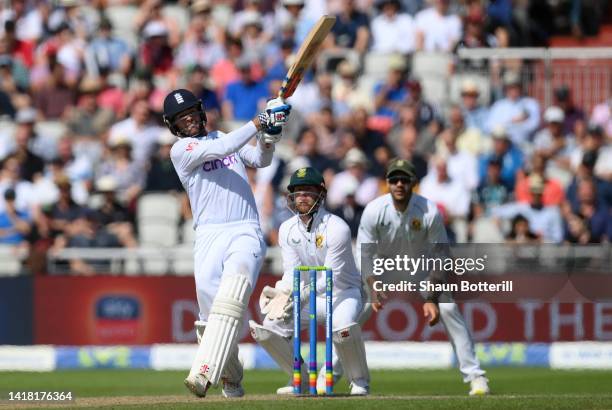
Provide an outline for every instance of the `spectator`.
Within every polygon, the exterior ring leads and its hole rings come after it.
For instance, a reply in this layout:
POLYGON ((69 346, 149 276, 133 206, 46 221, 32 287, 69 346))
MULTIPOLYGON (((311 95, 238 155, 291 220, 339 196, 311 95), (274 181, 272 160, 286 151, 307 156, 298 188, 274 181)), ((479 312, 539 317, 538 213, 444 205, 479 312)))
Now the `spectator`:
POLYGON ((578 188, 579 184, 584 180, 591 180, 595 182, 597 195, 598 195, 597 202, 603 204, 608 207, 612 207, 612 182, 603 180, 595 175, 594 170, 597 159, 597 154, 593 151, 587 151, 582 157, 582 161, 577 170, 575 175, 567 189, 566 196, 568 204, 575 213, 579 209, 578 188))
MULTIPOLYGON (((421 154, 417 152, 417 144, 418 134, 416 130, 413 126, 408 126, 401 129, 398 134, 397 141, 394 147, 394 152, 396 157, 410 161, 414 166, 417 179, 419 182, 427 173, 427 161, 421 154)), ((384 171, 385 167, 382 168, 384 171)))
POLYGON ((493 153, 481 156, 480 163, 480 180, 485 180, 487 166, 490 160, 495 159, 500 160, 502 164, 501 175, 501 182, 507 187, 510 192, 514 189, 516 174, 523 166, 523 154, 511 141, 504 128, 498 127, 492 131, 493 145, 493 153))
POLYGON ((143 34, 144 38, 148 38, 147 31, 148 26, 150 30, 155 26, 155 32, 164 32, 167 37, 168 44, 172 49, 178 46, 180 39, 180 34, 178 24, 173 19, 162 12, 163 5, 161 0, 144 0, 141 4, 133 23, 139 33, 143 34))
POLYGON ((377 116, 389 117, 388 118, 396 121, 401 104, 407 100, 408 92, 405 79, 406 71, 406 65, 403 56, 396 55, 389 63, 389 69, 386 81, 375 86, 374 91, 375 98, 374 101, 377 116))
POLYGON ((5 39, 0 38, 0 81, 2 84, 2 89, 10 94, 14 94, 12 98, 16 105, 18 96, 27 93, 30 85, 28 69, 21 61, 13 57, 9 54, 5 39))
POLYGON ((126 139, 129 144, 133 149, 132 154, 134 160, 144 166, 152 154, 160 134, 163 129, 158 126, 151 114, 148 102, 143 99, 138 99, 132 103, 129 117, 113 125, 110 130, 109 139, 112 144, 115 139, 121 140, 126 139))
MULTIPOLYGON (((37 198, 34 193, 33 187, 32 183, 21 178, 20 177, 20 163, 16 156, 12 155, 7 157, 2 161, 0 171, 0 194, 4 195, 5 191, 12 188, 16 193, 15 200, 15 205, 17 209, 24 210, 32 210, 34 206, 38 203, 37 198)), ((5 204, 0 201, 0 211, 4 208, 5 204)))
POLYGON ((54 178, 55 175, 64 174, 69 178, 72 186, 71 196, 78 204, 84 204, 89 197, 89 192, 92 187, 92 182, 94 171, 94 163, 99 158, 91 156, 85 149, 75 149, 73 137, 66 136, 61 138, 58 142, 57 156, 51 164, 57 167, 56 172, 50 177, 54 178))
POLYGON ((460 40, 462 33, 462 24, 461 19, 457 15, 449 13, 449 6, 450 0, 432 0, 432 7, 428 8, 417 13, 415 17, 416 33, 416 49, 431 52, 449 52, 453 50, 456 44, 460 40))
POLYGON ((247 121, 257 115, 258 107, 265 103, 265 101, 268 96, 268 90, 265 82, 256 80, 253 75, 250 61, 243 57, 236 64, 240 72, 240 78, 238 81, 228 84, 224 100, 222 104, 223 117, 227 120, 247 121))
POLYGON ((97 97, 101 89, 100 81, 93 77, 84 77, 81 81, 79 87, 79 95, 77 105, 67 114, 67 125, 71 132, 77 137, 83 137, 96 138, 108 130, 115 119, 114 113, 110 110, 99 106, 97 102, 97 97))
POLYGON ((240 72, 236 64, 243 54, 243 46, 240 39, 230 37, 226 41, 226 56, 214 64, 211 70, 211 78, 216 87, 216 91, 218 95, 225 95, 227 84, 240 80, 240 72))
POLYGON ((428 173, 422 181, 419 190, 420 194, 424 196, 438 205, 442 205, 450 218, 467 218, 469 210, 470 200, 470 191, 459 181, 452 179, 448 173, 446 160, 441 157, 434 157, 431 162, 430 169, 428 173))
POLYGON ((371 21, 372 39, 372 51, 376 53, 398 53, 405 54, 412 53, 415 49, 414 39, 415 33, 415 25, 413 19, 410 15, 400 12, 401 6, 399 0, 378 0, 376 4, 381 13, 371 21))
POLYGON ((509 136, 513 143, 520 147, 526 145, 531 136, 537 129, 539 125, 540 109, 538 102, 534 99, 522 95, 520 76, 515 72, 509 71, 504 74, 503 81, 505 92, 505 98, 497 101, 493 104, 490 111, 486 129, 490 132, 497 126, 505 127, 509 136))
POLYGON ((417 79, 413 78, 407 81, 406 85, 409 91, 409 96, 408 101, 415 107, 417 114, 417 128, 420 132, 429 127, 438 117, 438 114, 432 104, 431 104, 423 98, 421 83, 417 79))
POLYGON ((344 187, 344 200, 341 206, 340 206, 330 211, 343 219, 348 225, 350 229, 352 238, 355 239, 357 236, 360 220, 363 213, 364 207, 356 202, 355 195, 358 188, 358 185, 354 183, 350 183, 344 187))
MULTIPOLYGON (((56 141, 52 138, 47 138, 37 133, 35 128, 36 120, 36 111, 32 108, 21 108, 15 118, 15 128, 11 134, 7 133, 3 135, 5 139, 0 146, 0 158, 5 157, 16 150, 18 141, 27 145, 28 150, 33 154, 43 159, 48 160, 54 157, 57 150, 56 141)), ((43 169, 41 164, 37 169, 43 169)), ((23 171, 29 173, 32 171, 23 171)))
POLYGON ((93 77, 99 77, 102 70, 108 70, 112 72, 117 72, 127 75, 132 67, 132 58, 130 50, 127 44, 122 39, 112 35, 113 26, 110 20, 105 16, 100 21, 96 35, 89 43, 85 52, 85 62, 88 74, 93 77))
POLYGON ((247 13, 246 12, 243 26, 240 34, 244 47, 244 56, 250 60, 261 64, 264 60, 268 44, 269 38, 263 29, 263 22, 261 14, 256 11, 251 11, 247 13))
MULTIPOLYGON (((484 25, 485 21, 482 11, 478 10, 474 12, 471 12, 466 16, 464 30, 461 38, 454 47, 454 54, 458 54, 458 51, 463 48, 483 48, 496 47, 496 39, 492 34, 486 33, 484 25)), ((489 62, 485 59, 478 59, 462 61, 456 60, 456 64, 460 63, 463 71, 481 71, 487 69, 489 62)))
POLYGON ((244 3, 243 8, 235 12, 230 22, 229 29, 230 34, 235 37, 239 37, 246 25, 252 22, 253 17, 256 13, 259 14, 260 25, 264 32, 263 37, 264 42, 266 43, 270 42, 274 35, 274 18, 272 13, 265 13, 263 5, 261 0, 245 0, 244 3))
POLYGON ((492 209, 505 203, 510 199, 510 192, 506 186, 501 182, 501 173, 502 163, 498 158, 493 158, 488 162, 486 178, 482 180, 475 193, 473 201, 474 205, 474 220, 482 215, 489 216, 492 209))
POLYGON ((542 196, 544 189, 544 182, 539 175, 532 175, 529 180, 529 186, 532 197, 531 203, 527 204, 515 202, 503 205, 496 208, 492 209, 492 216, 509 220, 514 218, 518 215, 522 215, 529 221, 529 230, 536 234, 543 242, 560 243, 563 238, 563 231, 561 215, 558 206, 544 206, 542 200, 542 196))
POLYGON ((162 75, 167 74, 174 68, 173 54, 173 49, 168 38, 169 35, 167 27, 162 23, 158 21, 150 21, 144 28, 142 32, 143 42, 139 51, 139 58, 140 68, 147 68, 152 69, 154 74, 162 75))
MULTIPOLYGON (((601 126, 605 131, 608 136, 612 136, 612 97, 607 100, 595 106, 592 113, 591 117, 591 121, 593 124, 601 126)), ((612 93, 612 87, 610 92, 612 93)))
POLYGON ((535 234, 530 230, 529 222, 526 217, 521 214, 519 214, 512 219, 511 225, 511 229, 509 233, 506 238, 507 243, 523 244, 536 243, 540 243, 541 239, 535 234))
MULTIPOLYGON (((460 125, 454 124, 441 133, 437 151, 437 156, 446 159, 446 170, 451 179, 463 185, 466 189, 470 191, 476 188, 479 180, 477 159, 469 150, 463 149, 459 149, 459 138, 466 135, 460 125)), ((453 111, 460 116, 462 112, 456 107, 453 111)), ((457 122, 462 123, 462 119, 457 122)), ((435 168, 431 171, 435 173, 435 168)))
POLYGON ((355 51, 362 56, 367 50, 370 38, 369 20, 367 15, 356 9, 355 4, 355 0, 341 0, 341 9, 336 15, 336 22, 332 29, 332 33, 335 45, 342 48, 351 49, 355 51))
POLYGON ((576 106, 573 100, 570 88, 564 84, 563 86, 559 87, 554 90, 554 105, 559 107, 564 111, 563 133, 566 134, 571 134, 575 133, 576 123, 579 122, 584 122, 585 116, 583 110, 576 106))
POLYGON ((344 117, 352 111, 364 108, 369 112, 373 111, 372 97, 361 88, 358 83, 358 69, 354 63, 344 60, 337 66, 338 80, 340 81, 335 81, 332 90, 332 97, 336 108, 336 112, 339 117, 344 117))
POLYGON ((13 59, 17 60, 27 69, 32 68, 34 60, 34 50, 36 45, 33 41, 23 40, 19 39, 16 34, 15 20, 7 20, 4 25, 4 36, 2 40, 5 42, 6 50, 13 59))
POLYGON ((376 156, 376 152, 380 147, 385 146, 384 135, 378 131, 371 128, 368 123, 369 116, 367 112, 364 108, 358 108, 351 112, 348 129, 355 138, 355 143, 360 150, 365 153, 370 163, 378 165, 381 171, 384 172, 384 167, 380 167, 380 164, 377 164, 376 156))
POLYGON ((371 176, 366 172, 369 165, 367 158, 363 152, 357 148, 352 148, 346 154, 342 163, 344 170, 336 175, 331 182, 329 188, 326 202, 328 203, 330 208, 336 208, 342 205, 345 199, 347 193, 345 187, 356 183, 358 187, 355 193, 355 199, 358 205, 364 206, 378 195, 378 188, 379 182, 377 178, 371 176))
POLYGON ((194 93, 197 97, 201 99, 206 110, 208 120, 211 121, 212 116, 219 118, 221 114, 221 106, 218 97, 210 83, 208 69, 202 66, 196 65, 191 67, 186 71, 188 83, 187 84, 187 88, 194 93))
POLYGON ((531 159, 531 172, 527 175, 521 172, 517 173, 517 180, 515 188, 515 198, 517 202, 527 203, 531 203, 533 199, 530 192, 529 181, 532 176, 538 176, 543 181, 544 185, 542 196, 542 202, 544 206, 559 206, 565 201, 565 195, 561 184, 557 179, 546 177, 546 170, 550 167, 546 166, 548 162, 547 157, 540 153, 535 153, 531 159))
POLYGON ((329 175, 329 172, 335 172, 335 166, 332 160, 319 152, 319 138, 316 132, 310 128, 304 128, 300 133, 298 139, 297 138, 296 154, 305 158, 308 162, 310 166, 320 171, 322 175, 329 175))
POLYGON ((308 13, 305 9, 306 4, 305 0, 283 0, 279 3, 283 6, 276 11, 277 21, 277 27, 282 27, 290 23, 295 27, 295 39, 296 44, 302 44, 306 38, 307 34, 316 22, 308 13))
POLYGON ((168 130, 164 130, 159 136, 158 143, 159 147, 157 153, 151 160, 146 176, 145 191, 171 191, 180 192, 184 190, 174 168, 170 156, 172 144, 176 141, 176 137, 168 130))
POLYGON ((581 164, 583 156, 588 152, 593 152, 595 159, 594 174, 598 177, 606 181, 612 182, 612 145, 606 142, 604 129, 600 126, 596 125, 592 125, 588 127, 586 136, 580 144, 575 148, 571 154, 570 161, 572 169, 577 170, 579 164, 581 164))
MULTIPOLYGON (((4 28, 7 21, 14 21, 16 36, 19 40, 28 41, 36 41, 40 39, 43 33, 43 17, 38 8, 34 7, 28 9, 26 0, 13 0, 10 4, 10 8, 6 8, 0 12, 0 27, 4 28)), ((0 33, 2 36, 5 33, 0 33)))
POLYGON ((16 193, 11 187, 4 192, 4 198, 5 204, 4 208, 0 213, 0 244, 4 245, 27 246, 26 239, 32 228, 29 213, 25 210, 18 210, 15 205, 16 193))
POLYGON ((576 144, 573 136, 564 132, 563 124, 565 119, 564 111, 559 107, 552 106, 546 109, 543 117, 547 127, 535 134, 534 141, 534 150, 542 155, 549 161, 548 164, 547 174, 553 175, 567 185, 571 178, 570 169, 570 161, 571 153, 575 150, 576 144))
POLYGON ((28 181, 33 182, 35 178, 41 174, 44 168, 44 163, 43 159, 32 151, 31 147, 37 138, 34 132, 34 127, 36 112, 31 109, 23 109, 18 112, 16 120, 17 126, 14 136, 16 146, 14 153, 20 164, 20 178, 28 181))
POLYGON ((469 80, 464 80, 461 86, 461 97, 463 114, 467 128, 473 128, 478 129, 481 133, 485 133, 489 112, 488 108, 480 104, 479 101, 480 91, 475 81, 468 79, 469 80))
POLYGON ((117 182, 111 177, 102 177, 96 183, 96 189, 103 197, 103 202, 99 209, 92 212, 89 217, 96 229, 95 242, 97 246, 112 247, 119 246, 129 248, 133 248, 137 247, 137 242, 134 236, 133 227, 130 214, 126 208, 120 204, 116 196, 117 182))
POLYGON ((578 184, 577 195, 578 202, 577 206, 573 211, 575 216, 578 216, 584 225, 583 230, 579 229, 580 223, 569 215, 566 225, 566 237, 570 242, 577 240, 581 242, 588 238, 587 243, 601 243, 607 239, 610 240, 607 236, 609 229, 608 225, 612 222, 612 212, 610 207, 598 202, 597 197, 596 184, 594 180, 590 179, 584 179, 578 184), (576 231, 580 232, 579 235, 576 231))
POLYGON ((73 84, 69 84, 66 79, 66 69, 62 64, 51 58, 49 66, 51 72, 51 76, 44 86, 34 94, 33 99, 34 105, 43 119, 58 120, 62 119, 67 114, 69 110, 75 103, 76 99, 76 95, 73 84))
POLYGON ((210 19, 209 15, 197 14, 192 17, 189 28, 185 34, 185 38, 181 43, 177 51, 177 55, 175 59, 176 66, 182 69, 186 69, 192 66, 198 66, 206 68, 211 68, 219 61, 224 58, 225 53, 222 46, 212 37, 210 19))
MULTIPOLYGON (((442 138, 445 134, 453 134, 457 150, 474 155, 478 155, 484 152, 490 151, 490 141, 485 139, 481 133, 477 128, 471 128, 467 127, 461 107, 453 104, 449 109, 447 115, 446 127, 442 134, 442 138)), ((449 148, 447 149, 448 141, 443 138, 441 142, 439 139, 438 148, 439 153, 445 155, 449 148)))
POLYGON ((117 185, 116 190, 121 200, 126 204, 130 204, 137 199, 144 185, 145 181, 144 163, 136 161, 132 159, 132 143, 126 138, 119 135, 109 141, 110 149, 110 154, 102 164, 100 164, 98 171, 99 178, 106 176, 112 176, 117 185))
POLYGON ((293 105, 292 116, 297 111, 306 118, 308 123, 312 123, 314 119, 323 107, 328 106, 332 106, 333 102, 332 94, 333 90, 333 82, 332 78, 329 74, 321 73, 314 81, 300 85, 296 90, 293 96, 287 100, 293 105))

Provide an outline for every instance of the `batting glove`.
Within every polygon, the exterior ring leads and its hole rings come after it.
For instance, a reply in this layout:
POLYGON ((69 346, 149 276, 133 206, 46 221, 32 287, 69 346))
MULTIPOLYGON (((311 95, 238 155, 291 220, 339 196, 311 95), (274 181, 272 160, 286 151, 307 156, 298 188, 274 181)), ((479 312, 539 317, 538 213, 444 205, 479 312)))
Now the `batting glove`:
POLYGON ((266 110, 258 115, 259 120, 262 126, 262 130, 269 135, 281 135, 282 127, 286 124, 292 107, 279 97, 268 101, 266 106, 266 110))
POLYGON ((262 132, 259 132, 257 135, 258 140, 263 143, 266 144, 274 144, 280 141, 281 137, 281 133, 273 135, 262 132))

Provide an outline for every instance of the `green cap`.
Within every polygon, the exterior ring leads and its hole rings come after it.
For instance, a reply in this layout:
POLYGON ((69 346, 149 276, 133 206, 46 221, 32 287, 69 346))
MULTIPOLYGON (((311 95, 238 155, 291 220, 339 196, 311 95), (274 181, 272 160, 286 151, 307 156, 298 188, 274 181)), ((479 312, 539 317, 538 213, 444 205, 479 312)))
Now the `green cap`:
POLYGON ((396 172, 400 172, 412 177, 416 177, 416 173, 415 169, 413 165, 410 161, 398 158, 393 158, 390 162, 387 168, 386 175, 387 179, 392 173, 396 172))
POLYGON ((288 191, 291 192, 293 191, 294 187, 302 185, 316 186, 320 186, 325 188, 325 183, 322 175, 315 168, 309 167, 305 167, 297 170, 291 175, 290 181, 287 187, 288 191))

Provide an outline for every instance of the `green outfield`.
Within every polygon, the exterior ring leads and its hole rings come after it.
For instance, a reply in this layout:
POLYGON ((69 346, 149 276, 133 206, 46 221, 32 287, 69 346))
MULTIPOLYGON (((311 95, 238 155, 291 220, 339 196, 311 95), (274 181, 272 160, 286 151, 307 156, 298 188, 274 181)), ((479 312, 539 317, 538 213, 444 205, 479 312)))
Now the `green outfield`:
POLYGON ((257 409, 284 408, 367 409, 378 408, 443 409, 482 409, 486 408, 505 409, 612 409, 612 372, 596 371, 557 371, 535 368, 497 368, 489 371, 490 385, 494 393, 488 397, 467 397, 468 387, 460 382, 458 370, 432 370, 372 371, 372 395, 366 398, 355 398, 343 396, 347 391, 347 383, 342 380, 336 390, 340 396, 331 398, 309 398, 279 397, 272 394, 274 390, 288 380, 278 371, 250 371, 245 374, 244 386, 247 392, 246 398, 230 400, 221 398, 217 389, 206 399, 197 399, 191 396, 182 384, 185 372, 158 372, 146 370, 117 370, 61 371, 50 373, 17 373, 0 372, 0 408, 32 408, 32 405, 22 404, 18 407, 6 400, 9 391, 72 391, 76 399, 69 408, 135 408, 194 409, 206 404, 206 408, 234 408, 257 409))

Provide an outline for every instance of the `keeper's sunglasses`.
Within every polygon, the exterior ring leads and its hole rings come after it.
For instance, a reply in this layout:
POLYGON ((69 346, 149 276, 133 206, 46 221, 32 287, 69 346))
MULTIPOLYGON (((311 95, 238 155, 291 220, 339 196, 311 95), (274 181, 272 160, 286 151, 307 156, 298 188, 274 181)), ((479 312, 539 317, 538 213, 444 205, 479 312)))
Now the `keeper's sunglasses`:
POLYGON ((394 177, 387 178, 387 180, 390 184, 395 185, 400 182, 401 182, 405 185, 406 185, 410 184, 413 180, 412 178, 405 176, 392 176, 394 177))

